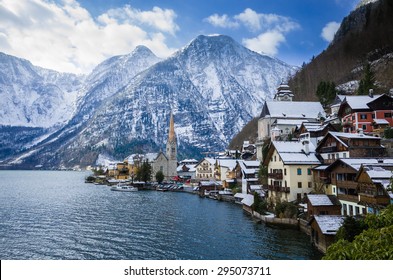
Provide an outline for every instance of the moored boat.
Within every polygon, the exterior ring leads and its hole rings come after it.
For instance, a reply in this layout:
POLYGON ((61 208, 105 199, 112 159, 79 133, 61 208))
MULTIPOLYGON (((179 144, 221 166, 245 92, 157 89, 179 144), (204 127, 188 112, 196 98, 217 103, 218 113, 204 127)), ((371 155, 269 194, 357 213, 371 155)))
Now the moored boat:
POLYGON ((111 191, 116 191, 131 192, 138 191, 138 188, 133 186, 123 185, 115 185, 117 186, 113 186, 109 189, 111 189, 111 191))

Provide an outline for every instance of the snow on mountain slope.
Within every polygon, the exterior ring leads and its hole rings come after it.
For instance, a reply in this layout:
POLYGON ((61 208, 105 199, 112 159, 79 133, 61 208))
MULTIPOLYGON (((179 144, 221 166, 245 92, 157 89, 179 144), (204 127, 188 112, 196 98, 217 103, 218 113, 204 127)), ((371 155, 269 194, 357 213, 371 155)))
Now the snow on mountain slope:
POLYGON ((271 98, 282 78, 286 78, 294 72, 294 68, 278 60, 255 53, 245 48, 228 36, 199 36, 188 45, 167 59, 158 63, 139 75, 127 86, 106 102, 97 112, 81 135, 78 136, 74 147, 82 147, 95 146, 103 140, 106 144, 107 152, 115 150, 119 146, 124 146, 136 139, 140 140, 147 139, 154 142, 159 148, 165 143, 167 135, 169 116, 171 110, 175 116, 175 127, 178 137, 179 149, 187 153, 187 149, 196 149, 200 152, 211 150, 220 150, 225 148, 229 141, 249 120, 260 112, 264 100, 271 98))
POLYGON ((33 66, 29 61, 1 53, 0 54, 0 125, 35 127, 42 127, 47 128, 52 126, 64 124, 71 118, 76 108, 77 92, 84 78, 73 74, 61 73, 33 66))

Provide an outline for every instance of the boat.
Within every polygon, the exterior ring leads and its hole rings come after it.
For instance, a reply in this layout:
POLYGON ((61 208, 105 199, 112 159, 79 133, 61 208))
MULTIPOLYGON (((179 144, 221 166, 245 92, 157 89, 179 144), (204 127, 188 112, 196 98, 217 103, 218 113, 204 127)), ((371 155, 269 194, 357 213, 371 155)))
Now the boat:
POLYGON ((130 192, 138 191, 138 188, 133 186, 123 185, 118 184, 118 185, 110 187, 111 191, 115 191, 130 192))

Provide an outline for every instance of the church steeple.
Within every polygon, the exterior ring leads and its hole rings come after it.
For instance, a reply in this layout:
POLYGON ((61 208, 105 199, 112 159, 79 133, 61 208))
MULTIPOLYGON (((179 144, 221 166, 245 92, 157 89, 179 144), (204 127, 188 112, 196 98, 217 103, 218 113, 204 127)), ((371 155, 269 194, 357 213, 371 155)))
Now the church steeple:
POLYGON ((176 136, 174 128, 174 120, 172 112, 171 113, 170 118, 169 133, 168 138, 168 142, 171 142, 176 141, 176 136))
POLYGON ((174 126, 174 118, 172 113, 171 111, 170 119, 169 130, 168 139, 166 147, 166 155, 169 160, 172 160, 177 161, 177 141, 174 126))

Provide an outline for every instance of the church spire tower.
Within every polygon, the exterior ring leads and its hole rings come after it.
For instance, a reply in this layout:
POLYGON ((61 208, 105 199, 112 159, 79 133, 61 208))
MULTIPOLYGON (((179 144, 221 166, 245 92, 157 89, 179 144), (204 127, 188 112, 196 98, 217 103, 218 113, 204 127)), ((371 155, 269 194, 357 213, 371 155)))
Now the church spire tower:
POLYGON ((174 126, 174 120, 172 112, 171 111, 170 119, 169 130, 168 139, 166 147, 166 154, 168 158, 168 160, 173 160, 177 161, 177 141, 174 126))

